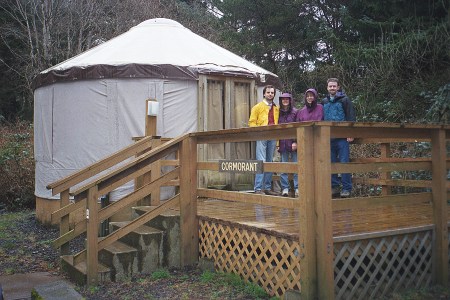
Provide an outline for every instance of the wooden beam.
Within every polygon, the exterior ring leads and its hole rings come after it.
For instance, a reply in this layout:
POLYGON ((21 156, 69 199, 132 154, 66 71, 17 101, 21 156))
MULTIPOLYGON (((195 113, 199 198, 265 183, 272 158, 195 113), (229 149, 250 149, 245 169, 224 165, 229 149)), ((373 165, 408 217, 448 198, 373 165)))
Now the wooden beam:
POLYGON ((424 170, 431 170, 431 162, 416 162, 406 161, 408 162, 385 163, 381 162, 379 163, 375 162, 371 163, 356 163, 352 162, 348 163, 331 163, 331 171, 333 174, 340 173, 355 173, 378 172, 405 171, 424 170))
POLYGON ((344 127, 336 126, 331 127, 331 138, 343 138, 347 137, 362 138, 381 138, 418 139, 426 139, 430 137, 431 133, 431 129, 425 128, 410 128, 392 127, 387 130, 383 130, 383 127, 356 127, 354 123, 342 122, 348 125, 344 127))
POLYGON ((85 192, 91 187, 95 185, 99 185, 99 192, 101 193, 109 189, 107 188, 120 180, 121 184, 119 186, 126 182, 143 174, 138 173, 138 171, 144 170, 148 171, 152 163, 175 151, 177 151, 179 146, 179 142, 184 139, 187 135, 185 135, 172 140, 142 155, 123 166, 87 184, 73 192, 72 195, 77 195, 85 192))
POLYGON ((149 102, 157 102, 157 100, 155 99, 147 99, 146 101, 145 120, 145 135, 148 136, 156 136, 157 134, 157 116, 152 115, 148 115, 149 107, 152 104, 149 102))
POLYGON ((88 204, 89 214, 87 217, 87 244, 86 242, 87 258, 86 264, 87 266, 87 285, 96 285, 98 282, 98 223, 99 225, 97 206, 98 198, 99 198, 97 186, 92 186, 88 191, 88 204))
POLYGON ((225 200, 234 202, 249 203, 267 206, 271 206, 283 208, 293 208, 298 207, 298 199, 289 198, 278 196, 273 196, 263 195, 251 193, 246 193, 233 191, 229 191, 209 189, 199 188, 197 191, 197 195, 200 197, 225 200))
POLYGON ((189 137, 181 142, 180 153, 180 200, 180 257, 182 266, 193 265, 198 261, 199 252, 198 233, 199 235, 197 209, 197 145, 195 137, 189 137))
MULTIPOLYGON (((364 158, 356 158, 352 159, 352 162, 361 163, 395 163, 414 162, 431 162, 431 158, 423 157, 414 158, 414 157, 397 158, 389 157, 384 157, 382 152, 382 155, 382 156, 378 158, 374 157, 364 158)), ((388 144, 381 144, 381 150, 383 153, 387 149, 383 150, 386 146, 382 146, 388 144)))
POLYGON ((330 131, 330 127, 322 126, 314 129, 314 166, 315 172, 314 181, 314 185, 316 224, 316 233, 317 273, 318 299, 330 300, 334 298, 334 273, 333 230, 331 191, 331 176, 330 131))
POLYGON ((81 208, 86 208, 87 206, 86 198, 83 199, 72 203, 70 203, 62 207, 58 210, 52 213, 51 218, 52 218, 52 222, 59 222, 60 219, 65 216, 81 208))
POLYGON ((352 144, 372 144, 387 143, 385 144, 402 142, 407 143, 428 142, 432 141, 431 140, 430 138, 397 138, 386 138, 379 137, 375 138, 357 138, 356 137, 352 144))
MULTIPOLYGON (((69 232, 70 228, 69 219, 70 221, 70 215, 68 214, 63 216, 60 220, 60 237, 68 232, 69 232)), ((69 205, 69 189, 65 189, 67 190, 62 191, 60 195, 60 207, 62 208, 68 205, 69 205)), ((61 245, 60 250, 60 255, 66 255, 70 254, 70 247, 69 243, 65 243, 61 245)))
POLYGON ((445 131, 443 130, 434 130, 432 133, 432 184, 433 206, 433 211, 436 235, 433 249, 434 259, 434 280, 439 284, 445 287, 448 283, 449 277, 448 262, 449 256, 448 241, 448 212, 447 185, 447 167, 442 163, 446 158, 447 153, 445 131))
POLYGON ((104 220, 117 213, 121 210, 130 205, 135 203, 153 191, 157 188, 159 191, 159 187, 163 185, 165 181, 166 182, 175 178, 179 177, 179 166, 177 168, 165 174, 161 177, 150 183, 146 183, 145 185, 133 192, 120 199, 120 201, 117 201, 100 210, 98 217, 100 221, 104 220))
POLYGON ((297 129, 297 133, 296 140, 298 141, 297 156, 298 160, 297 169, 299 194, 301 194, 301 199, 299 198, 296 204, 299 209, 299 245, 300 265, 301 275, 300 279, 301 285, 301 293, 302 299, 316 299, 318 294, 317 277, 316 235, 315 198, 315 189, 314 148, 315 150, 314 142, 313 127, 303 127, 297 129))
MULTIPOLYGON (((157 160, 151 164, 150 178, 148 178, 144 175, 143 183, 145 184, 154 181, 160 177, 161 175, 161 160, 157 160)), ((155 206, 159 205, 160 203, 160 187, 157 187, 156 190, 151 193, 150 198, 150 205, 155 206)), ((156 141, 155 139, 154 147, 157 147, 161 145, 161 141, 156 141)))
POLYGON ((52 195, 55 195, 97 174, 105 170, 130 157, 134 156, 138 153, 143 151, 151 147, 152 139, 151 137, 147 137, 133 144, 110 155, 93 164, 70 175, 52 183, 47 186, 47 189, 52 189, 52 195))
POLYGON ((74 228, 63 235, 62 235, 53 241, 52 242, 52 247, 57 248, 66 243, 67 243, 86 231, 87 227, 87 221, 88 220, 84 219, 83 220, 75 224, 74 228))
MULTIPOLYGON (((391 179, 381 179, 375 178, 357 177, 353 177, 352 180, 356 183, 370 185, 391 186, 413 187, 426 188, 431 188, 432 186, 432 181, 430 180, 413 180, 391 179)), ((447 189, 450 189, 450 182, 447 182, 447 189)))
POLYGON ((379 207, 389 206, 393 206, 412 205, 423 203, 431 203, 432 199, 431 193, 427 192, 419 193, 401 194, 381 196, 367 197, 360 197, 340 199, 333 199, 332 203, 332 207, 333 211, 336 211, 348 209, 359 209, 379 207))
MULTIPOLYGON (((265 162, 263 163, 264 167, 264 171, 269 172, 280 172, 293 173, 297 172, 297 165, 296 163, 286 162, 265 162)), ((219 162, 212 162, 200 161, 202 162, 197 162, 197 169, 200 170, 204 170, 219 171, 219 162)))

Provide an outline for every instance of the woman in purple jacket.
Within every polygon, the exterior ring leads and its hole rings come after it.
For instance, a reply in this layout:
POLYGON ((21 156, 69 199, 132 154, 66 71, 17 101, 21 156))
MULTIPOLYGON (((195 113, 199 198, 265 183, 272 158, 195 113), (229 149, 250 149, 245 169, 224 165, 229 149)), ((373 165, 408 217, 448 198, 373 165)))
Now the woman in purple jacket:
MULTIPOLYGON (((291 93, 282 93, 279 98, 279 104, 280 106, 278 123, 281 124, 285 123, 296 122, 297 110, 294 105, 291 93)), ((281 156, 281 162, 297 162, 297 143, 292 139, 287 139, 285 140, 280 140, 278 150, 281 156)), ((288 197, 289 193, 289 188, 290 186, 287 173, 281 173, 280 177, 282 192, 282 196, 288 197)), ((298 175, 294 173, 294 182, 295 194, 298 198, 298 175)))
POLYGON ((305 92, 304 107, 298 111, 296 119, 297 122, 312 121, 319 121, 323 120, 324 113, 323 112, 323 106, 317 103, 318 94, 315 89, 310 88, 305 92))

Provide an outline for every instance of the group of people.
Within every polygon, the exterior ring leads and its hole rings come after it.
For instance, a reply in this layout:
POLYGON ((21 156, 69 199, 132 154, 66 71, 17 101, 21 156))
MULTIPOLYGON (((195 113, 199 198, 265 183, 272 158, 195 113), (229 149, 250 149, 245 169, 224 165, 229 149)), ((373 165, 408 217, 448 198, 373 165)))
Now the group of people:
MULTIPOLYGON (((299 110, 295 108, 293 96, 289 93, 282 93, 279 97, 279 108, 274 102, 276 91, 275 87, 270 85, 264 87, 263 92, 264 99, 252 108, 249 123, 250 127, 280 124, 295 122, 316 121, 356 121, 355 112, 351 101, 340 88, 338 78, 329 78, 327 81, 327 87, 328 95, 318 104, 318 94, 316 90, 312 88, 306 90, 304 97, 304 106, 299 110)), ((282 162, 297 162, 297 141, 293 139, 278 140, 278 147, 276 140, 264 140, 256 142, 256 159, 266 162, 272 162, 275 150, 278 148, 282 162)), ((331 162, 339 162, 344 163, 349 162, 350 151, 349 144, 354 138, 332 138, 330 142, 331 146, 331 162)), ((341 174, 340 180, 337 174, 332 174, 331 178, 332 192, 333 195, 339 195, 344 198, 349 197, 352 190, 351 174, 341 174)), ((258 194, 280 195, 272 189, 272 172, 266 172, 255 175, 254 192, 258 194)), ((280 174, 281 191, 281 195, 288 197, 290 186, 287 173, 280 174)), ((295 196, 298 197, 298 175, 294 173, 293 178, 295 196)))

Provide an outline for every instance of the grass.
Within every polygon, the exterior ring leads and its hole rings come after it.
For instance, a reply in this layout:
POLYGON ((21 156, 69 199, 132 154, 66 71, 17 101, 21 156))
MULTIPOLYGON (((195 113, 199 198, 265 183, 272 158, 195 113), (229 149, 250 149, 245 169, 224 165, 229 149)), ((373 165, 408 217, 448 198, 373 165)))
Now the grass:
POLYGON ((170 274, 168 270, 164 269, 161 269, 156 271, 151 274, 151 278, 154 280, 170 278, 170 274))
POLYGON ((444 287, 437 285, 427 288, 412 289, 407 291, 403 291, 398 293, 393 293, 389 299, 392 300, 436 300, 440 299, 443 300, 450 299, 450 287, 444 287))
MULTIPOLYGON (((217 291, 221 291, 218 287, 223 286, 229 286, 236 290, 241 292, 253 298, 258 299, 262 298, 267 299, 268 295, 265 290, 261 287, 255 284, 242 280, 238 275, 231 273, 226 273, 205 271, 201 275, 201 282, 209 283, 218 288, 217 291)), ((220 297, 219 292, 217 292, 217 297, 220 297)))

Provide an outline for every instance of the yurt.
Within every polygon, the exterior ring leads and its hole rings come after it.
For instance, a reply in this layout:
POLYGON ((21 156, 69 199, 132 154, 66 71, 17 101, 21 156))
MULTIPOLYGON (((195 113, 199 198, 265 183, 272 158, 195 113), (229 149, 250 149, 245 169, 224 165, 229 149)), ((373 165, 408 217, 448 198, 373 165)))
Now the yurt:
MULTIPOLYGON (((169 19, 156 18, 142 22, 125 33, 83 53, 41 72, 34 80, 34 138, 36 167, 35 178, 36 211, 38 219, 48 223, 50 214, 59 207, 58 194, 55 198, 45 186, 133 143, 133 138, 145 135, 146 101, 151 98, 157 101, 157 135, 170 138, 189 132, 246 127, 251 107, 262 98, 262 86, 269 84, 279 86, 279 80, 276 75, 197 35, 177 22, 169 19)), ((238 145, 234 148, 219 146, 209 149, 199 149, 199 155, 205 161, 210 156, 236 157, 250 155, 248 145, 238 145)), ((133 187, 124 186, 116 191, 118 197, 133 187)), ((206 176, 199 183, 208 184, 206 176)))

